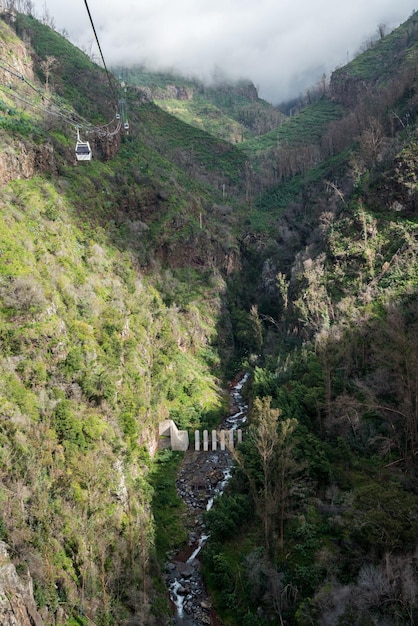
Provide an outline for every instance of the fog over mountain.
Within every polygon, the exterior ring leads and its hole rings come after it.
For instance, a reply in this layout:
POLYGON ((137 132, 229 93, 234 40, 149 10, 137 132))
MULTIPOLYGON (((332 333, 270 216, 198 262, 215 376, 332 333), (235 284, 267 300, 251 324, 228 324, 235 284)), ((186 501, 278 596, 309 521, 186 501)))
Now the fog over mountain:
MULTIPOLYGON (((407 19, 417 7, 417 0, 370 0, 366 4, 361 0, 352 0, 348 3, 337 0, 301 0, 297 3, 289 1, 261 0, 255 4, 252 0, 158 0, 150 2, 127 0, 90 0, 88 4, 107 65, 127 65, 143 63, 154 69, 171 69, 209 81, 221 75, 229 79, 249 78, 259 89, 260 96, 275 103, 299 94, 321 77, 351 59, 366 41, 377 36, 378 25, 384 25, 388 32, 407 19)), ((99 56, 85 3, 81 1, 65 3, 60 0, 35 0, 35 16, 52 19, 57 30, 66 32, 70 39, 90 53, 99 56)))

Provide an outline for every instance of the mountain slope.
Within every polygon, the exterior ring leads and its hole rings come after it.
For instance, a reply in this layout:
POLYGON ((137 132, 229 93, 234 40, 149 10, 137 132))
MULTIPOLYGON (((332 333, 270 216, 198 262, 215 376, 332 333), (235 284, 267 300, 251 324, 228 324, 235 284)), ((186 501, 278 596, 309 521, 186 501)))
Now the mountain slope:
POLYGON ((237 455, 238 473, 229 493, 207 518, 211 541, 204 555, 207 579, 226 624, 360 624, 372 623, 405 624, 416 620, 418 577, 413 565, 417 543, 417 408, 415 391, 418 374, 416 354, 418 262, 417 106, 416 73, 409 60, 414 58, 416 43, 416 14, 399 31, 413 33, 400 52, 397 32, 332 77, 330 89, 319 101, 326 107, 338 102, 340 116, 318 130, 319 141, 307 133, 309 143, 267 150, 263 161, 255 159, 254 171, 264 171, 264 179, 254 177, 263 190, 249 215, 253 229, 242 240, 242 282, 236 277, 230 287, 232 312, 243 350, 250 348, 242 330, 243 308, 252 322, 253 341, 248 359, 254 363, 250 418, 251 445, 244 445, 237 455), (381 75, 376 68, 362 76, 362 88, 357 89, 356 68, 369 66, 370 55, 383 55, 381 75), (256 520, 240 522, 240 512, 252 507, 256 520), (395 75, 386 72, 396 57, 400 63, 395 75))
MULTIPOLYGON (((367 90, 353 86, 356 65, 339 69, 317 101, 264 136, 234 145, 172 116, 151 101, 147 87, 127 84, 123 97, 130 134, 115 132, 121 85, 50 29, 27 16, 5 14, 1 20, 0 163, 0 372, 0 540, 17 573, 30 575, 21 588, 33 588, 37 614, 44 624, 169 624, 170 615, 160 569, 166 555, 156 552, 154 506, 165 510, 164 550, 185 541, 185 525, 174 485, 177 456, 154 457, 158 421, 171 416, 181 428, 216 426, 224 409, 223 377, 243 367, 249 371, 250 437, 237 454, 237 470, 230 490, 207 516, 212 540, 204 552, 205 577, 225 623, 258 626, 274 623, 410 623, 417 618, 416 573, 412 567, 417 535, 416 457, 417 199, 417 95, 413 61, 416 44, 415 15, 401 28, 411 39, 390 35, 358 61, 367 90), (393 50, 402 61, 398 74, 365 72, 370 53, 383 56, 382 68, 391 67, 393 50), (76 163, 74 152, 77 125, 91 143, 94 157, 90 163, 76 163)), ((216 107, 229 98, 229 114, 243 95, 225 86, 209 95, 216 107)), ((241 100, 235 110, 238 118, 247 105, 241 100)))
POLYGON ((285 118, 276 108, 258 97, 256 88, 249 81, 239 81, 235 84, 221 80, 215 80, 213 85, 206 85, 196 79, 187 78, 170 73, 153 73, 142 66, 128 68, 115 68, 116 73, 131 84, 139 86, 158 106, 190 125, 200 128, 215 136, 233 143, 238 143, 255 135, 264 134, 278 126, 285 118))
MULTIPOLYGON (((24 44, 2 20, 1 160, 2 192, 0 207, 1 443, 1 536, 18 571, 30 571, 37 608, 44 623, 121 623, 129 619, 151 624, 168 622, 167 602, 151 581, 160 574, 155 552, 149 471, 157 443, 158 422, 172 416, 181 428, 213 423, 222 407, 218 345, 227 339, 215 331, 223 314, 221 270, 230 271, 236 262, 236 244, 227 224, 220 242, 209 227, 222 191, 193 177, 137 135, 136 127, 159 116, 163 127, 165 116, 146 103, 130 104, 130 136, 109 136, 97 131, 97 125, 115 117, 104 74, 59 36, 27 16, 18 15, 12 23, 25 38, 24 44), (79 123, 91 142, 94 158, 89 164, 74 161, 75 126, 79 123), (50 66, 47 90, 42 66, 52 51, 65 66, 50 66), (88 74, 81 81, 73 66, 88 74)), ((172 525, 172 541, 182 540, 185 531, 172 525)), ((212 141, 221 161, 229 147, 212 141)), ((217 170, 203 161, 202 169, 217 170)))

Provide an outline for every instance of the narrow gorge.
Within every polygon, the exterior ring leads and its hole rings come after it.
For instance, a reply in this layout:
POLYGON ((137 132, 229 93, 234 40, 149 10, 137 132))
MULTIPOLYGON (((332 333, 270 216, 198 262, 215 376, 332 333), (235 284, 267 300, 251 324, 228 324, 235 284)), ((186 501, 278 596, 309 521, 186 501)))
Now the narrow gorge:
MULTIPOLYGON (((195 451, 192 444, 189 451, 185 453, 176 483, 178 493, 187 507, 187 514, 190 527, 188 545, 171 557, 168 563, 165 578, 174 612, 174 624, 184 626, 217 626, 221 624, 213 607, 202 577, 199 555, 208 538, 203 517, 203 513, 211 508, 216 497, 222 495, 231 475, 233 464, 233 457, 228 449, 222 450, 195 451)), ((245 374, 238 377, 229 385, 230 411, 217 430, 236 430, 246 422, 248 407, 243 399, 242 389, 249 375, 245 374)))

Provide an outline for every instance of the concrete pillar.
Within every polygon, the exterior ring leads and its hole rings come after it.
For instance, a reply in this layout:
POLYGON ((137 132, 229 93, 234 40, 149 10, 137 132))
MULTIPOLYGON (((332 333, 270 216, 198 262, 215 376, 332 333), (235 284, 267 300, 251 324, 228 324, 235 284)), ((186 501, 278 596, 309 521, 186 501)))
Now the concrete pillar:
POLYGON ((237 440, 238 444, 241 444, 242 442, 242 430, 240 429, 238 429, 237 434, 237 440))
POLYGON ((195 451, 199 451, 200 449, 200 434, 199 430, 195 430, 195 451))
POLYGON ((231 450, 234 449, 234 431, 231 429, 229 432, 229 446, 231 450))
POLYGON ((208 432, 209 431, 205 430, 203 432, 203 449, 204 451, 208 451, 208 432))
POLYGON ((217 449, 217 434, 216 430, 212 430, 212 451, 216 451, 217 449))
POLYGON ((220 433, 220 447, 221 451, 225 451, 225 430, 221 430, 220 433))

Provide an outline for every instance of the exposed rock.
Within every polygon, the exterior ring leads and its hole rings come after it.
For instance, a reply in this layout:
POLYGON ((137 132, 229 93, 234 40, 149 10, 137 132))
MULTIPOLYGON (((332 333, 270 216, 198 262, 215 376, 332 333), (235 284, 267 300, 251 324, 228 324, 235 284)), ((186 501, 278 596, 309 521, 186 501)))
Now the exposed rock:
POLYGON ((10 558, 7 544, 0 540, 0 624, 3 626, 44 626, 44 623, 37 610, 33 596, 32 581, 30 577, 24 582, 18 575, 15 567, 10 558))
POLYGON ((4 146, 3 144, 0 156, 0 180, 2 184, 6 184, 15 179, 24 179, 32 177, 34 175, 35 167, 35 155, 34 151, 28 149, 26 145, 21 141, 17 141, 4 146))
POLYGON ((148 86, 142 88, 150 100, 191 100, 193 97, 195 89, 192 87, 189 88, 183 85, 178 85, 170 84, 172 85, 167 85, 163 88, 154 86, 148 86))
POLYGON ((340 68, 332 74, 330 85, 330 95, 332 99, 348 108, 352 108, 356 106, 367 89, 367 81, 360 78, 351 76, 345 68, 340 68))

